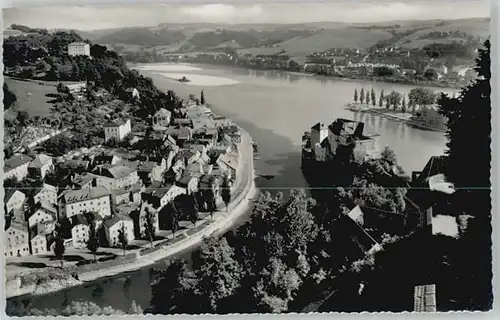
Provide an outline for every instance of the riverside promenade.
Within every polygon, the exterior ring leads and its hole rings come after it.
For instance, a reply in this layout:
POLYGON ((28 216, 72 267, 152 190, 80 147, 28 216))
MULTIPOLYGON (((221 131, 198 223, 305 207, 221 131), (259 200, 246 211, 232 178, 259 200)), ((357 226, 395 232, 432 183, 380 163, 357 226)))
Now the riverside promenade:
POLYGON ((64 281, 56 280, 47 282, 40 285, 36 285, 25 287, 19 287, 12 283, 7 291, 6 297, 9 298, 27 294, 39 295, 54 292, 106 277, 116 276, 122 273, 132 272, 148 266, 181 252, 200 245, 203 239, 215 235, 220 235, 230 229, 238 218, 247 213, 251 206, 253 199, 257 193, 254 180, 254 171, 252 139, 248 133, 239 127, 241 134, 241 141, 238 147, 238 153, 239 159, 235 182, 231 191, 231 200, 226 209, 224 203, 219 203, 218 211, 213 213, 213 218, 206 217, 206 226, 201 229, 197 232, 186 236, 185 238, 154 252, 140 256, 140 250, 129 251, 137 255, 135 260, 125 264, 108 267, 99 268, 88 272, 78 273, 78 279, 72 278, 64 281))

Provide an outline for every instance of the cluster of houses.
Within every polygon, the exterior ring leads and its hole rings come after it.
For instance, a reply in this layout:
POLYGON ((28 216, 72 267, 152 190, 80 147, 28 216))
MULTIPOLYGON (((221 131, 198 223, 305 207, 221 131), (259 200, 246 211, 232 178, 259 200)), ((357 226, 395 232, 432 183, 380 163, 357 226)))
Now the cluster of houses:
POLYGON ((21 181, 28 177, 37 177, 38 184, 35 190, 8 188, 5 195, 6 230, 5 235, 5 257, 11 257, 43 254, 51 251, 54 240, 54 230, 60 230, 66 245, 75 248, 85 248, 92 226, 103 241, 102 246, 119 246, 119 233, 124 232, 128 241, 147 237, 145 224, 148 215, 152 215, 155 232, 160 232, 160 225, 166 206, 180 195, 193 195, 202 190, 212 190, 214 196, 219 198, 224 180, 234 183, 238 170, 239 157, 238 150, 241 140, 239 128, 226 118, 214 115, 208 107, 189 105, 181 109, 182 118, 173 118, 169 110, 159 109, 151 118, 151 125, 147 132, 133 132, 130 119, 124 119, 104 125, 105 141, 115 139, 119 141, 131 136, 133 141, 142 142, 142 148, 132 145, 129 149, 100 146, 84 149, 56 158, 43 154, 37 154, 35 158, 22 154, 17 154, 5 161, 4 171, 5 177, 21 181), (51 182, 46 178, 52 171, 62 176, 55 182, 51 182))

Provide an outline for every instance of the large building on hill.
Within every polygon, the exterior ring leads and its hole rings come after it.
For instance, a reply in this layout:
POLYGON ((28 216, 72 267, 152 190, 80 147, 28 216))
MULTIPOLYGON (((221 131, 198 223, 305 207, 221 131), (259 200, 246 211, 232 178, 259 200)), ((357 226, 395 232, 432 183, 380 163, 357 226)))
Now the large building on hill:
POLYGON ((68 55, 71 56, 76 56, 83 55, 91 57, 90 56, 90 45, 86 43, 82 42, 73 42, 68 45, 68 55))
POLYGON ((318 123, 312 127, 310 132, 305 135, 303 149, 303 158, 306 158, 321 162, 327 162, 342 154, 351 156, 372 157, 376 157, 378 153, 377 139, 376 141, 377 134, 369 132, 365 128, 364 122, 361 122, 339 118, 327 126, 322 123, 318 123))
POLYGON ((126 119, 128 120, 123 120, 112 122, 110 122, 104 125, 105 135, 105 141, 108 141, 113 138, 119 141, 121 140, 130 133, 131 133, 131 124, 130 119, 126 119))

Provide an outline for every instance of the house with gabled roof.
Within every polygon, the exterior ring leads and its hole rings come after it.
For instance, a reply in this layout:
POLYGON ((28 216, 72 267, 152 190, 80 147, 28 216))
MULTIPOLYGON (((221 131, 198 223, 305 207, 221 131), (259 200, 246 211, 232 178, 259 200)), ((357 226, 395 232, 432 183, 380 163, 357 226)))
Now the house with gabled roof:
POLYGON ((185 189, 187 194, 190 195, 198 191, 198 186, 199 178, 202 176, 198 174, 186 171, 184 171, 179 180, 176 181, 176 185, 185 189))
POLYGON ((84 248, 89 238, 90 232, 90 226, 86 218, 83 214, 79 213, 70 217, 71 225, 71 229, 72 243, 74 248, 84 248))
POLYGON ((39 176, 43 179, 44 179, 46 175, 54 170, 54 166, 53 162, 52 157, 42 154, 37 154, 34 160, 30 162, 30 163, 28 167, 28 172, 33 174, 33 176, 39 176))
POLYGON ((33 160, 32 158, 26 155, 20 154, 15 154, 11 158, 4 160, 4 174, 3 178, 5 179, 14 178, 19 181, 23 180, 28 174, 28 169, 29 165, 33 160))
POLYGON ((131 132, 131 123, 130 119, 122 120, 121 119, 104 124, 105 138, 106 142, 113 138, 117 140, 118 141, 120 141, 131 132))
POLYGON ((36 187, 32 195, 33 199, 33 203, 45 202, 46 203, 54 205, 57 205, 57 191, 58 191, 57 187, 46 183, 43 183, 43 185, 36 187))
POLYGON ((235 179, 239 164, 239 159, 238 154, 234 153, 230 153, 226 154, 221 154, 217 160, 216 159, 216 164, 217 164, 221 171, 228 175, 229 179, 235 179))
POLYGON ((4 199, 5 207, 5 213, 7 214, 11 213, 14 209, 22 209, 24 205, 26 199, 26 195, 22 192, 19 190, 11 188, 7 188, 9 189, 5 189, 5 195, 4 199))
POLYGON ((95 211, 102 217, 104 218, 111 215, 111 206, 110 191, 103 187, 93 187, 95 188, 76 190, 70 190, 66 191, 60 196, 59 211, 59 216, 69 218, 75 215, 85 212, 95 211))
POLYGON ((143 202, 147 202, 152 205, 152 207, 159 211, 167 204, 172 201, 178 196, 182 194, 186 194, 186 189, 172 183, 164 184, 157 182, 155 182, 145 190, 142 194, 142 198, 143 202))
POLYGON ((366 230, 377 230, 375 231, 391 234, 400 234, 405 231, 406 223, 406 217, 404 213, 393 212, 382 210, 377 208, 357 205, 348 214, 348 216, 359 225, 366 230))
POLYGON ((171 112, 163 108, 161 108, 153 115, 152 120, 153 128, 158 127, 167 127, 170 125, 171 119, 171 112))
POLYGON ((103 224, 107 241, 110 247, 119 247, 120 243, 119 238, 120 230, 123 230, 126 238, 129 242, 135 239, 134 232, 134 225, 133 220, 129 216, 116 214, 109 218, 104 221, 103 224))
POLYGON ((49 250, 48 250, 46 234, 37 232, 39 230, 35 228, 30 231, 31 234, 30 237, 31 254, 36 255, 46 254, 49 250))
POLYGON ((29 228, 37 227, 38 224, 53 223, 57 220, 57 209, 54 205, 43 202, 38 202, 35 206, 34 210, 28 219, 28 224, 29 228))
POLYGON ((18 257, 30 255, 29 244, 29 231, 27 223, 23 222, 14 219, 9 222, 11 223, 5 225, 5 230, 4 255, 7 257, 18 257))

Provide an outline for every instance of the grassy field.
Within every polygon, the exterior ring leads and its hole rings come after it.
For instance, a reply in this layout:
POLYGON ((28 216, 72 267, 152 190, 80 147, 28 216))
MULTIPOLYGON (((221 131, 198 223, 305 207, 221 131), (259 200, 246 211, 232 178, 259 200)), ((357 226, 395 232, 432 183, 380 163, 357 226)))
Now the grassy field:
POLYGON ((16 80, 5 76, 5 81, 8 86, 15 94, 17 98, 17 103, 13 110, 8 109, 4 116, 7 118, 13 114, 13 111, 27 111, 30 117, 39 116, 48 116, 51 112, 51 108, 53 104, 48 102, 55 98, 47 97, 46 94, 53 94, 57 93, 56 87, 57 83, 53 82, 39 81, 28 81, 16 80))

